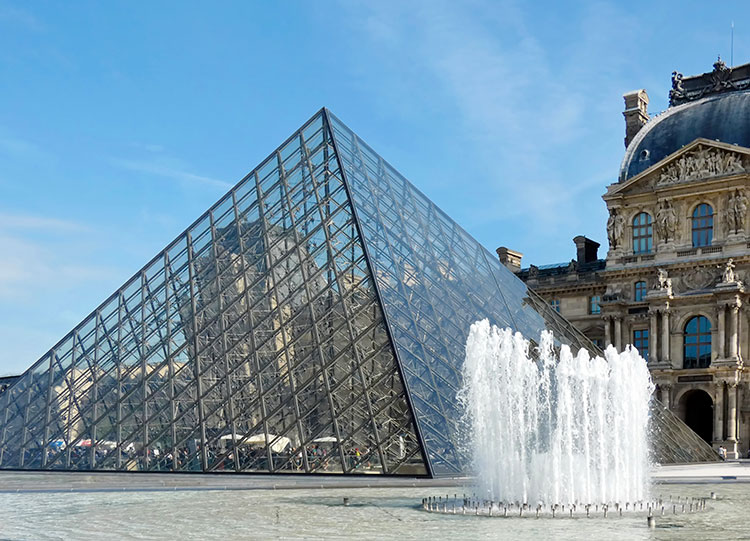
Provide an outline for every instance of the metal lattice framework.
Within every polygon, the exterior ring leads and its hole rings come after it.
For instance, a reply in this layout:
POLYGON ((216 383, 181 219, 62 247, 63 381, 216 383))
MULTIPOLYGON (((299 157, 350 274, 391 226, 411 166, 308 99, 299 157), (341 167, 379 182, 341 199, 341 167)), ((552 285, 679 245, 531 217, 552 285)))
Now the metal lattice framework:
POLYGON ((467 471, 458 429, 456 399, 469 324, 484 317, 534 338, 545 328, 553 328, 560 342, 595 350, 593 345, 552 310, 488 252, 335 117, 324 108, 19 378, 0 398, 0 469, 369 473, 455 475, 467 471))

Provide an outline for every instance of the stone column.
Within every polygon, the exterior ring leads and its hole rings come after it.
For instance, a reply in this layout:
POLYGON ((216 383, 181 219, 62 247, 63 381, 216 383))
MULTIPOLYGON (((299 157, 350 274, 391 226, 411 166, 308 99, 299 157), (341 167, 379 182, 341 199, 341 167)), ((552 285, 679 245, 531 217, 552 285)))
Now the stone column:
POLYGON ((730 305, 730 325, 729 348, 729 357, 734 360, 738 359, 739 312, 739 301, 735 304, 730 305))
POLYGON ((614 340, 615 346, 618 352, 622 350, 622 318, 619 316, 615 316, 615 326, 614 335, 615 333, 614 340))
POLYGON ((611 317, 604 317, 604 332, 605 348, 612 344, 611 335, 611 317))
POLYGON ((736 441, 737 399, 737 382, 728 382, 727 392, 728 405, 727 434, 727 441, 736 441))
POLYGON ((649 341, 649 363, 658 363, 657 344, 658 322, 657 318, 658 314, 654 309, 649 311, 650 318, 649 341))
POLYGON ((669 317, 669 313, 668 309, 662 310, 662 322, 661 345, 662 349, 661 353, 660 360, 665 363, 669 363, 670 359, 670 336, 669 317))
POLYGON ((724 382, 718 382, 716 386, 714 401, 714 423, 713 430, 714 434, 713 438, 714 444, 723 441, 723 398, 724 382))
POLYGON ((672 385, 668 384, 660 386, 662 393, 662 403, 667 409, 671 410, 672 406, 671 395, 672 389, 672 385))
POLYGON ((727 390, 728 394, 727 398, 728 402, 728 406, 727 413, 728 417, 727 422, 727 458, 735 459, 738 458, 737 453, 737 433, 736 429, 737 425, 737 381, 732 381, 728 383, 727 390))
POLYGON ((719 305, 717 309, 717 319, 718 323, 717 328, 717 342, 718 340, 717 357, 720 359, 724 359, 726 355, 725 348, 725 321, 726 305, 719 305))

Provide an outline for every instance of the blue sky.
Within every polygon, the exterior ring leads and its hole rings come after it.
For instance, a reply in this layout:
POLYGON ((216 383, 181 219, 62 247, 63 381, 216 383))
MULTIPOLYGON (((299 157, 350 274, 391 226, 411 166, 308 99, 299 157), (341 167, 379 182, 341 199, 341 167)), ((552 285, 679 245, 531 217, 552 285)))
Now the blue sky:
POLYGON ((0 1, 0 374, 22 372, 259 162, 318 109, 327 106, 491 251, 502 244, 524 252, 524 265, 566 261, 574 256, 573 236, 582 233, 605 244, 606 211, 600 196, 616 177, 624 149, 623 92, 646 87, 653 112, 665 109, 673 69, 690 75, 709 70, 718 53, 729 61, 729 22, 735 21, 734 64, 750 62, 750 5, 746 2, 530 2, 425 0, 421 1, 158 2, 0 1))

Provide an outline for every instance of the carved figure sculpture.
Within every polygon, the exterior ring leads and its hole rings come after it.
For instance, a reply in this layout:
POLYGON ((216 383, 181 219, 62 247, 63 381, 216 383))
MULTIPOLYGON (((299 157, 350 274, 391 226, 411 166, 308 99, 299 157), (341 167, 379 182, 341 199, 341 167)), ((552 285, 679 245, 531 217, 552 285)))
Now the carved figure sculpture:
POLYGON ((682 92, 684 92, 683 83, 683 74, 677 71, 673 71, 671 81, 672 79, 672 89, 682 92))
POLYGON ((722 283, 731 284, 737 282, 734 270, 736 266, 733 262, 733 260, 731 257, 727 262, 724 267, 722 278, 722 283))
POLYGON ((683 74, 673 70, 672 75, 672 88, 669 93, 670 105, 675 105, 677 102, 686 97, 685 92, 683 85, 683 74))
POLYGON ((656 215, 656 227, 659 237, 665 242, 667 242, 674 239, 677 223, 677 218, 676 213, 670 201, 669 200, 665 200, 660 203, 660 205, 656 215))
POLYGON ((668 272, 660 267, 657 271, 657 282, 656 289, 666 292, 668 295, 672 295, 672 280, 668 276, 668 272))
POLYGON ((732 87, 730 79, 732 68, 727 67, 725 62, 719 56, 717 60, 713 65, 714 70, 709 75, 711 81, 713 85, 713 89, 716 90, 732 87))
POLYGON ((677 182, 744 172, 745 168, 739 155, 727 151, 716 149, 709 149, 699 146, 696 150, 679 158, 664 168, 660 175, 658 185, 669 184, 677 182))
POLYGON ((607 231, 609 243, 611 249, 616 249, 620 243, 624 230, 625 220, 617 211, 617 209, 611 209, 607 224, 607 231))
POLYGON ((729 202, 727 216, 728 225, 731 232, 738 232, 743 230, 748 207, 748 199, 741 190, 736 190, 729 198, 729 202))

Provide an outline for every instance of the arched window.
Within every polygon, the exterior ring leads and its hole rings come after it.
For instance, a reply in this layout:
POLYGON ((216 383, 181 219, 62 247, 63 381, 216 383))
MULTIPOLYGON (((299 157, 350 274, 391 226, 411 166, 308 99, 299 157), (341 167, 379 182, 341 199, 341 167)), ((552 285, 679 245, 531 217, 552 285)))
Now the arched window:
POLYGON ((683 368, 687 369, 692 368, 704 368, 709 366, 711 361, 711 323, 705 316, 694 316, 686 323, 684 331, 684 353, 683 368))
POLYGON ((644 301, 646 297, 647 291, 647 286, 645 281, 639 281, 634 283, 634 301, 637 302, 644 301))
POLYGON ((652 221, 651 217, 648 213, 642 212, 635 216, 633 220, 633 250, 635 254, 650 253, 652 249, 652 221))
POLYGON ((713 209, 709 204, 703 203, 694 208, 692 219, 692 243, 693 247, 709 246, 712 242, 713 230, 713 209))

